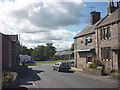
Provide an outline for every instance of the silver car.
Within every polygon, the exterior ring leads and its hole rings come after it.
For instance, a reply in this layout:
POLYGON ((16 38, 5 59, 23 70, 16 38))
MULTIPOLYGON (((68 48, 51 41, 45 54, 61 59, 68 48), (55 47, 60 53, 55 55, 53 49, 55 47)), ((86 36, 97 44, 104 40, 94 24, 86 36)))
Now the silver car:
POLYGON ((53 66, 53 70, 60 71, 69 71, 69 69, 71 69, 70 65, 66 62, 59 62, 55 63, 55 65, 53 66))

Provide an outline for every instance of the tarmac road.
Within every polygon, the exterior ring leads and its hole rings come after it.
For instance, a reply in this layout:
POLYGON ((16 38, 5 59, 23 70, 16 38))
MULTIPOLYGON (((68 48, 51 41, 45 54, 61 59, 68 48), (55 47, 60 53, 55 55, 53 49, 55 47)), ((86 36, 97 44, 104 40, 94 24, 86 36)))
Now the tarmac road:
MULTIPOLYGON (((83 73, 84 72, 74 71, 70 70, 69 72, 61 72, 53 71, 52 69, 52 65, 54 64, 38 64, 38 66, 30 66, 28 67, 35 71, 37 76, 33 75, 32 76, 32 77, 28 79, 31 79, 31 81, 30 81, 34 87, 31 88, 118 88, 118 86, 115 81, 111 80, 110 79, 106 77, 106 78, 101 76, 97 76, 89 74, 83 73)), ((29 84, 25 87, 30 88, 32 87, 29 87, 29 84)))

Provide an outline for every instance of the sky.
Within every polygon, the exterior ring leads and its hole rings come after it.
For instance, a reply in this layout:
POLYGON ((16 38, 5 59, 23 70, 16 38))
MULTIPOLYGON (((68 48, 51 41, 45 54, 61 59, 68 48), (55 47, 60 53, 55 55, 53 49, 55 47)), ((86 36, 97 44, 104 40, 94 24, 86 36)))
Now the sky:
POLYGON ((0 32, 4 34, 11 34, 9 35, 17 34, 20 36, 19 38, 21 45, 24 45, 28 47, 29 48, 34 48, 38 46, 39 45, 46 45, 46 43, 54 43, 52 44, 56 47, 57 51, 62 50, 69 49, 74 41, 73 37, 74 37, 83 29, 90 23, 90 16, 91 8, 89 7, 95 7, 93 10, 101 12, 101 18, 103 18, 107 13, 108 2, 107 1, 97 0, 100 2, 95 2, 95 0, 67 0, 69 1, 61 0, 0 0, 0 32))

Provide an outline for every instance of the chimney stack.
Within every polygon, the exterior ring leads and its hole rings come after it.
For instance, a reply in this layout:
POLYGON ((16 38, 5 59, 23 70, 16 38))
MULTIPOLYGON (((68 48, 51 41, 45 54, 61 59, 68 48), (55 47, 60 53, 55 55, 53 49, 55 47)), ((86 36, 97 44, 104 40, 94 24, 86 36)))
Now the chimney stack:
POLYGON ((91 17, 91 25, 93 25, 98 21, 101 19, 100 14, 100 12, 92 11, 91 13, 90 11, 91 17))
POLYGON ((114 4, 113 0, 108 0, 108 6, 107 11, 108 9, 108 14, 112 13, 113 12, 118 8, 114 6, 114 4))
POLYGON ((108 7, 112 6, 111 5, 111 1, 109 0, 108 1, 108 7))
POLYGON ((111 6, 115 7, 114 6, 114 4, 113 0, 111 2, 111 6))
POLYGON ((116 2, 117 9, 119 6, 119 2, 116 2))

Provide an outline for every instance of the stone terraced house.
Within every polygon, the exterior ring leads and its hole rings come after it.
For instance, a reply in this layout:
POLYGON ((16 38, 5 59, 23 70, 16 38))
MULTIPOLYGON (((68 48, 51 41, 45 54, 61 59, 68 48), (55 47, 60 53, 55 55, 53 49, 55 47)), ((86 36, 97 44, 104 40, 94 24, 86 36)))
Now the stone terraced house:
POLYGON ((120 6, 120 2, 116 2, 116 6, 114 6, 114 2, 109 0, 108 5, 109 3, 108 9, 107 7, 108 13, 105 17, 104 16, 101 20, 100 16, 100 12, 93 11, 90 13, 91 17, 91 23, 86 27, 79 33, 74 37, 74 66, 78 67, 79 68, 87 68, 89 61, 90 63, 93 57, 97 57, 105 66, 105 68, 113 69, 118 70, 119 67, 120 69, 120 6))

